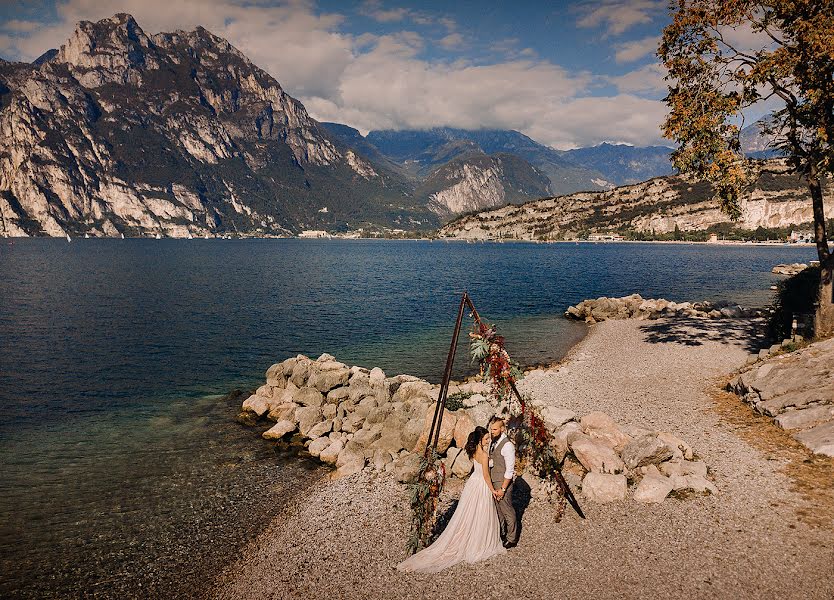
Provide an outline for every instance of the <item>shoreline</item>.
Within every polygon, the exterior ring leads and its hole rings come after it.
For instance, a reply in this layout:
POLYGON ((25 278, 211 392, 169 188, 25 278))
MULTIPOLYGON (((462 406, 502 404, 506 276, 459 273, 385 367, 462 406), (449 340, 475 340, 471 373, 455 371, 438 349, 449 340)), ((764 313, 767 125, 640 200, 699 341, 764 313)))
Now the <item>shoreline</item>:
MULTIPOLYGON (((372 241, 466 243, 513 244, 558 244, 581 245, 634 244, 661 245, 683 245, 764 247, 816 249, 815 243, 802 243, 775 241, 763 241, 721 240, 716 242, 704 241, 669 240, 583 240, 579 239, 553 240, 482 238, 438 237, 351 237, 335 235, 316 237, 294 236, 235 236, 225 237, 217 235, 208 238, 200 237, 191 238, 180 236, 164 236, 158 239, 150 235, 145 236, 129 236, 122 238, 111 236, 72 237, 73 242, 84 240, 147 240, 160 241, 164 240, 201 241, 279 240, 297 240, 326 242, 339 241, 365 242, 372 241)), ((10 236, 2 238, 12 245, 15 241, 40 239, 53 240, 64 240, 62 236, 10 236)))
MULTIPOLYGON (((596 325, 555 367, 531 370, 519 388, 547 404, 583 413, 600 408, 624 425, 649 424, 692 441, 693 450, 709 464, 720 493, 648 506, 630 502, 599 505, 578 496, 589 520, 582 522, 569 509, 560 523, 553 523, 552 510, 532 489, 522 522, 522 542, 507 555, 474 565, 461 565, 433 576, 405 575, 391 570, 404 556, 409 520, 407 490, 384 474, 361 472, 333 482, 319 482, 266 526, 262 534, 216 580, 215 598, 312 597, 445 597, 469 594, 475 576, 495 598, 517 591, 518 582, 508 582, 500 573, 525 572, 524 595, 539 598, 559 588, 565 597, 680 597, 687 595, 734 598, 750 597, 827 598, 834 595, 834 546, 827 530, 834 517, 831 507, 817 506, 797 491, 789 469, 803 458, 800 450, 789 456, 762 450, 735 431, 741 426, 723 421, 711 395, 719 381, 744 363, 750 355, 743 323, 711 322, 694 329, 679 328, 662 319, 655 321, 607 321, 596 325), (803 516, 810 513, 827 525, 815 526, 803 516), (662 576, 648 576, 646 565, 662 576), (554 553, 553 541, 565 549, 554 553)), ((452 480, 440 503, 448 507, 462 483, 452 480)))

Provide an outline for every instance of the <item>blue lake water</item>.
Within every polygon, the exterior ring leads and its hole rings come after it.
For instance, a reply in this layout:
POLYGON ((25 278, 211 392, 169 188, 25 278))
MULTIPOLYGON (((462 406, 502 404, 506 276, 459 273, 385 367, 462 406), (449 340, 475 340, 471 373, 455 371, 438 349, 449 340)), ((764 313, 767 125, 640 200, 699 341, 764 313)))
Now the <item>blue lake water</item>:
MULTIPOLYGON (((265 499, 287 493, 317 474, 316 466, 289 459, 233 421, 240 402, 220 399, 230 388, 255 388, 270 364, 301 352, 313 356, 327 352, 347 363, 381 367, 389 374, 408 373, 439 381, 461 291, 468 290, 483 318, 500 326, 511 354, 524 365, 557 360, 584 335, 585 326, 561 318, 566 307, 588 297, 639 294, 676 300, 732 300, 751 307, 769 303, 773 264, 814 260, 811 247, 630 244, 476 244, 412 241, 258 240, 3 240, 0 254, 0 596, 9 597, 115 596, 147 591, 188 596, 184 583, 203 576, 200 571, 227 556, 204 548, 240 545, 247 535, 229 536, 229 525, 244 506, 261 511, 265 499)), ((462 375, 467 368, 463 347, 456 369, 462 375)))

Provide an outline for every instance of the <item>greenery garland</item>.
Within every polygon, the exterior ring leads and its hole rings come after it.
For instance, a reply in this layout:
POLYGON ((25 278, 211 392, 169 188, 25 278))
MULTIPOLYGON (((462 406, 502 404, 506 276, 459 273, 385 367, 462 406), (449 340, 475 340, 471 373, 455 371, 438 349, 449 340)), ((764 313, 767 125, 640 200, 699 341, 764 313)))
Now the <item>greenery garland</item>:
POLYGON ((485 383, 491 384, 491 397, 494 403, 503 409, 502 413, 508 416, 507 434, 516 447, 516 473, 523 473, 527 468, 544 481, 549 501, 557 505, 555 518, 558 523, 564 513, 567 498, 556 480, 556 474, 561 465, 553 446, 554 438, 546 426, 538 408, 532 405, 528 398, 516 396, 514 389, 516 383, 523 378, 523 373, 504 348, 504 337, 498 335, 496 326, 477 321, 471 335, 470 351, 473 360, 480 363, 480 373, 485 383))
POLYGON ((444 486, 446 477, 446 468, 435 449, 431 449, 421 462, 419 474, 415 483, 411 485, 411 506, 413 515, 411 533, 408 545, 408 553, 412 554, 428 546, 433 540, 435 526, 437 519, 437 503, 444 486))
MULTIPOLYGON (((470 350, 472 360, 480 364, 480 374, 485 383, 491 384, 490 396, 495 405, 503 408, 503 413, 508 417, 507 434, 516 447, 516 472, 521 473, 528 468, 544 481, 549 500, 557 505, 555 518, 558 523, 564 513, 566 497, 554 478, 561 465, 553 449, 553 437, 547 428, 538 409, 529 402, 529 398, 517 397, 513 388, 524 376, 518 364, 512 360, 504 347, 504 338, 498 334, 495 326, 476 321, 471 337, 470 350)), ((435 449, 430 449, 421 462, 418 478, 411 486, 411 505, 413 516, 408 551, 412 554, 430 545, 436 534, 438 500, 446 481, 446 468, 435 449)))

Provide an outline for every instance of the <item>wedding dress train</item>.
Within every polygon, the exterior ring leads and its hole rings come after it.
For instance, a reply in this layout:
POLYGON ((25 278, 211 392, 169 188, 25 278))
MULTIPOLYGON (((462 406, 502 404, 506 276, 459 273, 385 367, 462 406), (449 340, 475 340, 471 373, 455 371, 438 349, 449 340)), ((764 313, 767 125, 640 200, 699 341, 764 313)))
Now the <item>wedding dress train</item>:
POLYGON ((446 528, 434 543, 397 565, 397 570, 409 572, 437 572, 462 562, 474 563, 506 552, 500 539, 499 522, 492 493, 484 477, 482 465, 475 461, 473 472, 469 477, 462 492, 456 509, 446 528))

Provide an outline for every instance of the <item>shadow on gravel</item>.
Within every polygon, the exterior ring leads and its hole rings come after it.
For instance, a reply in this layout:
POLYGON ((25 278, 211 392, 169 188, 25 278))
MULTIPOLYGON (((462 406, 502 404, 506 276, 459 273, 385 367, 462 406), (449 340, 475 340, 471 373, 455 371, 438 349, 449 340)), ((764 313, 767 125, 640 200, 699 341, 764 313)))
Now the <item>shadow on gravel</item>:
POLYGON ((706 341, 720 342, 729 344, 740 345, 750 352, 757 352, 761 349, 769 346, 766 331, 766 322, 762 319, 706 319, 684 318, 670 318, 655 320, 639 328, 646 334, 645 339, 651 343, 674 343, 690 346, 700 346, 706 341))
POLYGON ((519 535, 520 538, 523 534, 523 516, 531 501, 532 495, 530 485, 520 476, 515 479, 512 502, 516 513, 519 535))

